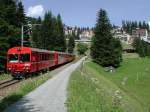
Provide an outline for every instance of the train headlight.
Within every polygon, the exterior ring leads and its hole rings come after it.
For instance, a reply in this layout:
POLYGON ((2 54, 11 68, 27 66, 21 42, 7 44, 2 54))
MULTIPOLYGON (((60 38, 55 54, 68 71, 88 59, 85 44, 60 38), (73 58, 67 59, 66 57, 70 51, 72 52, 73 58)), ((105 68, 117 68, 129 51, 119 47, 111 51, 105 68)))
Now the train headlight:
POLYGON ((29 66, 25 66, 24 69, 30 69, 30 67, 29 66))
POLYGON ((25 64, 24 66, 24 70, 28 72, 30 69, 30 64, 25 64))
POLYGON ((29 67, 25 67, 26 70, 31 69, 29 67))
POLYGON ((24 72, 29 72, 30 68, 31 67, 24 67, 24 72))
POLYGON ((23 66, 28 67, 30 66, 30 64, 26 64, 23 66))

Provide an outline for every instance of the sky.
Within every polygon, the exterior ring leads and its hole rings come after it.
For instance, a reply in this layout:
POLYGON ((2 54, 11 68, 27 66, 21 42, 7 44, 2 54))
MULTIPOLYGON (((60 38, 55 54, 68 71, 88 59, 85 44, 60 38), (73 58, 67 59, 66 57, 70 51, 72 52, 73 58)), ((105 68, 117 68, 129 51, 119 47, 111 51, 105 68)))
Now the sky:
POLYGON ((39 16, 43 17, 45 12, 47 11, 51 11, 56 17, 60 13, 64 24, 71 26, 88 27, 94 27, 96 22, 97 14, 101 7, 102 8, 106 10, 111 23, 117 25, 121 25, 123 19, 124 20, 133 20, 141 21, 146 20, 144 21, 149 22, 150 20, 150 0, 23 0, 23 2, 25 9, 25 13, 29 16, 33 17, 37 17, 39 16))

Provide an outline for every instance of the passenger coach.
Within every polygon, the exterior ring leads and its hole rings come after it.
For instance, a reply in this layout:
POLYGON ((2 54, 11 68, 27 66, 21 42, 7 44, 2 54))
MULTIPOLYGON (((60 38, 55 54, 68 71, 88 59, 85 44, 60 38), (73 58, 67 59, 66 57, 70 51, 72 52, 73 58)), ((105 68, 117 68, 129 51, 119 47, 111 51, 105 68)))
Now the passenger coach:
POLYGON ((54 51, 43 50, 34 48, 26 47, 16 47, 9 49, 7 55, 7 71, 11 73, 13 77, 18 78, 27 77, 33 73, 41 71, 48 70, 52 67, 57 66, 63 64, 64 64, 73 60, 74 60, 75 56, 71 54, 65 53, 54 51))

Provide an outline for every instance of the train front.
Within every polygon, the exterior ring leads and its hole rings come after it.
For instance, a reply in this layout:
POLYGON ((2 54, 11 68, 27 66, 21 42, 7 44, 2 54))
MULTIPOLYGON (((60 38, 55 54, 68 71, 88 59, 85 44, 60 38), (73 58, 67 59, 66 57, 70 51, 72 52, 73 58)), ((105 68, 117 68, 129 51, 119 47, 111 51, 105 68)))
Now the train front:
POLYGON ((9 49, 7 55, 7 71, 15 78, 22 78, 27 76, 30 72, 31 65, 30 60, 30 56, 31 52, 30 48, 26 47, 16 47, 9 49))

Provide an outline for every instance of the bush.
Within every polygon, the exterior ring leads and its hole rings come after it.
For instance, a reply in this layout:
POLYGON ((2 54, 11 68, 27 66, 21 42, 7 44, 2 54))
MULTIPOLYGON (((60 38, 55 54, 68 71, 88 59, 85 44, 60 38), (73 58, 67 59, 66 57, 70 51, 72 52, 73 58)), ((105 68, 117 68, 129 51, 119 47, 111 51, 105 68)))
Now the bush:
POLYGON ((145 56, 150 57, 150 47, 149 43, 148 43, 144 41, 139 38, 136 38, 134 41, 133 45, 136 50, 136 51, 139 55, 141 57, 147 57, 145 56))
POLYGON ((84 55, 85 53, 88 49, 88 45, 83 43, 78 43, 77 46, 77 50, 79 55, 84 55))

